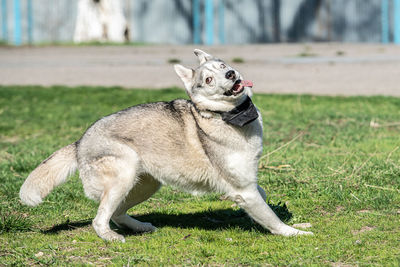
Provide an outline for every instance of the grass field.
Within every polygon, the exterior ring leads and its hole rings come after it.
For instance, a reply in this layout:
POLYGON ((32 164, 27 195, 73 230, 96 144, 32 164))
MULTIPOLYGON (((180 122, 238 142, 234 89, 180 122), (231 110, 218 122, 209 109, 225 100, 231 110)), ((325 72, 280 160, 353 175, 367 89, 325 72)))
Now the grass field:
POLYGON ((54 151, 78 139, 88 126, 100 117, 139 103, 169 100, 186 96, 180 89, 150 90, 123 90, 118 88, 14 87, 2 86, 0 93, 0 265, 141 265, 210 265, 214 266, 251 265, 315 265, 335 266, 400 265, 400 99, 388 97, 334 97, 255 95, 254 100, 264 116, 264 155, 260 163, 259 182, 268 194, 268 202, 287 224, 310 223, 315 235, 288 238, 272 235, 251 221, 244 212, 215 194, 195 197, 165 186, 148 201, 132 209, 129 213, 140 220, 151 222, 159 228, 157 232, 149 234, 135 234, 123 232, 127 237, 126 244, 105 242, 98 238, 90 224, 96 213, 97 204, 85 198, 77 175, 51 193, 39 207, 31 208, 21 205, 18 198, 19 188, 31 170, 54 151))

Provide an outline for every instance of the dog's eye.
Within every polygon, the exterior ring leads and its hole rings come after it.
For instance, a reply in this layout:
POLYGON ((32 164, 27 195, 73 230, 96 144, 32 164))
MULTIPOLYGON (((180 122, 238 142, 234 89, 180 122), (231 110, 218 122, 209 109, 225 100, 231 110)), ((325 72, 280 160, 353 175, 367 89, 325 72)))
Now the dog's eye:
POLYGON ((220 66, 223 70, 224 68, 225 70, 226 66, 225 64, 221 64, 220 66))
POLYGON ((205 80, 207 84, 210 84, 212 80, 212 77, 207 77, 206 80, 205 80))

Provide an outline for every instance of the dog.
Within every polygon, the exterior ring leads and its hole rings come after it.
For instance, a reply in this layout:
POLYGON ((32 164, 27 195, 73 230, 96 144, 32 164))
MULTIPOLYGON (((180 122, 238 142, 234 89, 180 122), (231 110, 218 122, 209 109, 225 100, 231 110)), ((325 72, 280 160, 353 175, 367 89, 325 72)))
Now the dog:
POLYGON ((110 229, 110 219, 119 227, 125 227, 137 232, 151 232, 157 230, 151 223, 141 222, 127 215, 127 210, 149 198, 164 184, 173 186, 194 194, 213 192, 224 194, 229 199, 237 203, 253 219, 273 234, 288 236, 308 234, 312 233, 299 230, 285 224, 279 219, 265 201, 266 193, 257 183, 258 162, 262 152, 262 137, 263 131, 261 114, 251 101, 253 83, 242 79, 241 74, 226 63, 196 48, 194 52, 200 63, 196 69, 187 68, 178 64, 173 67, 183 83, 190 100, 177 99, 170 102, 160 102, 137 105, 104 117, 91 125, 79 140, 55 152, 32 171, 20 189, 20 197, 23 203, 32 206, 38 205, 53 188, 61 184, 78 169, 85 193, 88 198, 99 201, 99 208, 92 224, 99 237, 109 241, 117 240, 125 242, 125 237, 110 229))

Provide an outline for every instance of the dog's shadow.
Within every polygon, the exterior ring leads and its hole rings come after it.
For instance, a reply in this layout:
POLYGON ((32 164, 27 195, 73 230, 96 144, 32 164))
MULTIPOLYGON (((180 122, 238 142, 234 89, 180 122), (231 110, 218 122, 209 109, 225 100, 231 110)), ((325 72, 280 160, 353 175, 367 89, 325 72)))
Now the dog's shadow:
MULTIPOLYGON (((209 230, 220 230, 232 228, 238 228, 245 231, 250 231, 256 229, 262 232, 268 233, 268 231, 263 228, 258 224, 253 222, 243 210, 225 209, 221 209, 217 210, 213 210, 191 213, 170 214, 155 212, 143 215, 131 216, 139 221, 152 223, 155 227, 160 228, 167 226, 176 227, 186 229, 195 228, 209 230)), ((64 223, 56 225, 41 232, 47 234, 56 234, 61 231, 66 231, 86 227, 91 224, 91 220, 85 220, 72 222, 68 221, 64 223)), ((281 205, 269 205, 283 222, 288 222, 292 217, 292 213, 289 212, 285 204, 281 205)), ((134 235, 141 234, 124 229, 119 229, 112 224, 113 229, 125 235, 134 235)))

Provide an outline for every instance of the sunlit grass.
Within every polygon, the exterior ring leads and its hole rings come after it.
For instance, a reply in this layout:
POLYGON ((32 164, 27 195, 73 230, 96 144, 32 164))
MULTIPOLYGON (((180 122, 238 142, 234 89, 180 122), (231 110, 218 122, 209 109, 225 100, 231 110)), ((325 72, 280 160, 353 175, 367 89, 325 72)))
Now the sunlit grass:
POLYGON ((264 155, 260 163, 259 181, 268 194, 268 202, 287 224, 311 223, 315 236, 287 238, 272 235, 251 221, 244 212, 215 194, 195 197, 168 187, 163 188, 149 200, 128 212, 140 220, 152 222, 160 230, 150 234, 137 234, 121 231, 128 238, 125 244, 103 242, 95 233, 90 224, 96 213, 97 204, 84 197, 82 186, 77 175, 51 193, 40 206, 32 208, 21 205, 18 199, 19 188, 30 171, 55 150, 77 140, 89 125, 101 117, 132 105, 148 102, 165 101, 185 97, 184 91, 179 89, 151 90, 125 90, 118 88, 16 87, 2 86, 0 93, 0 265, 52 264, 57 265, 110 265, 241 265, 396 265, 400 264, 400 220, 400 99, 388 97, 334 97, 255 95, 254 101, 264 116, 264 155))

